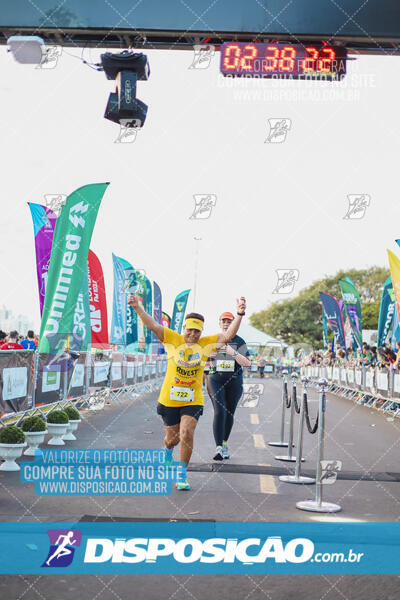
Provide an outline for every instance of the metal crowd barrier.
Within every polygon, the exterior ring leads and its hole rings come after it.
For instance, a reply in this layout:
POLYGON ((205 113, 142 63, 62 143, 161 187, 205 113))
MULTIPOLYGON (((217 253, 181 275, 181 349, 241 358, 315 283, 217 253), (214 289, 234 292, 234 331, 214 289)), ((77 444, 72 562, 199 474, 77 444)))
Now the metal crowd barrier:
POLYGON ((121 401, 121 396, 124 392, 133 399, 140 393, 152 391, 154 384, 158 384, 167 367, 167 356, 132 354, 111 351, 72 353, 68 352, 60 356, 42 354, 32 351, 0 351, 0 424, 16 416, 38 412, 44 414, 45 407, 62 407, 72 403, 80 407, 87 407, 94 410, 99 410, 107 403, 121 401))
POLYGON ((359 404, 374 408, 379 411, 391 413, 394 417, 400 415, 400 373, 385 368, 371 367, 351 367, 343 365, 321 366, 312 366, 302 367, 302 374, 308 377, 315 385, 317 379, 324 378, 328 381, 328 391, 355 401, 359 404))

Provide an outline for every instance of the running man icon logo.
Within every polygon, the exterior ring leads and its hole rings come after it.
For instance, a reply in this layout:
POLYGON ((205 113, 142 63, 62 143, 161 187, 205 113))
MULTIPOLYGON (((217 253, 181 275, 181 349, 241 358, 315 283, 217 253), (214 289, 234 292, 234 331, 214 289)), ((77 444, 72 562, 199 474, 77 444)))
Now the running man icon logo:
POLYGON ((140 119, 120 119, 120 130, 117 138, 113 143, 133 143, 136 139, 138 130, 141 128, 142 124, 140 119))
POLYGON ((351 194, 347 196, 349 204, 347 212, 343 219, 347 220, 362 219, 365 215, 367 207, 369 207, 371 198, 369 194, 351 194))
POLYGON ((277 269, 276 271, 278 279, 275 289, 271 292, 274 294, 288 294, 292 293, 295 285, 299 278, 299 269, 277 269))
POLYGON ((58 60, 61 55, 62 51, 62 46, 47 46, 42 53, 41 62, 34 68, 39 69, 52 69, 56 67, 58 60))
POLYGON ((291 128, 291 119, 287 118, 281 118, 279 119, 276 118, 272 119, 268 119, 269 133, 264 143, 281 143, 285 141, 288 132, 291 128))
POLYGON ((76 547, 80 546, 82 539, 82 534, 81 530, 57 529, 47 530, 50 542, 50 547, 46 561, 40 566, 45 567, 51 567, 56 568, 69 566, 73 560, 76 547))
POLYGON ((336 460, 321 460, 321 484, 333 484, 337 479, 338 474, 342 468, 342 461, 336 460))
POLYGON ((244 407, 255 408, 258 404, 261 396, 262 396, 264 389, 264 385, 260 383, 261 384, 253 384, 243 383, 243 400, 241 406, 244 407))
POLYGON ((208 219, 211 215, 212 210, 216 205, 217 198, 215 194, 195 194, 193 196, 195 203, 194 211, 193 212, 189 219, 208 219))
POLYGON ((194 54, 192 64, 187 68, 192 69, 207 69, 210 65, 213 57, 215 53, 215 47, 211 45, 194 45, 194 54))
POLYGON ((51 210, 58 216, 60 212, 63 205, 65 204, 67 196, 66 194, 44 194, 45 203, 46 207, 51 210))

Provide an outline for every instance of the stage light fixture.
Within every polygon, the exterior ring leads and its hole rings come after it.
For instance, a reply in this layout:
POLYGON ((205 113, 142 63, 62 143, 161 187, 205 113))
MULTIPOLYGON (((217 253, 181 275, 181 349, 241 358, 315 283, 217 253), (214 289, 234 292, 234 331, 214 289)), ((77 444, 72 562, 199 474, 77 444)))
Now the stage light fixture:
POLYGON ((116 81, 116 91, 110 93, 104 117, 109 120, 123 125, 126 127, 142 127, 145 121, 148 109, 147 105, 140 100, 136 98, 136 91, 137 81, 144 81, 148 79, 150 74, 150 69, 147 56, 141 53, 134 53, 125 51, 117 54, 111 53, 106 53, 101 55, 101 63, 107 79, 116 81))

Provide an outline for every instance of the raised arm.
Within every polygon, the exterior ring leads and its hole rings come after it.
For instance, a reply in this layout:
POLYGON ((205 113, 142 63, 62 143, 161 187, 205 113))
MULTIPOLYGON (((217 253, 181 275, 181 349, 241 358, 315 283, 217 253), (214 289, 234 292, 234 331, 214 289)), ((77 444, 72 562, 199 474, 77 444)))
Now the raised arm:
POLYGON ((217 344, 217 348, 219 348, 223 345, 227 343, 235 336, 239 329, 240 324, 245 313, 246 305, 246 301, 244 297, 240 297, 242 298, 236 300, 237 306, 237 315, 235 319, 231 323, 226 331, 218 334, 217 344))
POLYGON ((164 340, 164 327, 159 323, 157 323, 153 317, 147 313, 145 311, 140 303, 139 296, 138 298, 137 292, 133 295, 128 295, 128 303, 136 312, 143 322, 145 326, 153 332, 162 343, 164 340))

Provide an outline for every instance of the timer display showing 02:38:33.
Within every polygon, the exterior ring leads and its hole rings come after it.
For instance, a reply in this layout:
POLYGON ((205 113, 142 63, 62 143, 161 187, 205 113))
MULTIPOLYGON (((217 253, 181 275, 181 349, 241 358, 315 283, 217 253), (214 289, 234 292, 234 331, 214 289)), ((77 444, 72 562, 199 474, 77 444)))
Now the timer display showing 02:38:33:
POLYGON ((258 43, 235 42, 221 44, 221 58, 220 69, 223 75, 248 76, 254 76, 272 78, 303 79, 318 79, 341 80, 346 73, 347 49, 342 46, 332 46, 320 44, 258 43))

